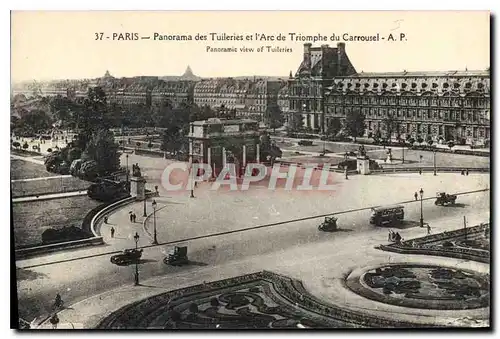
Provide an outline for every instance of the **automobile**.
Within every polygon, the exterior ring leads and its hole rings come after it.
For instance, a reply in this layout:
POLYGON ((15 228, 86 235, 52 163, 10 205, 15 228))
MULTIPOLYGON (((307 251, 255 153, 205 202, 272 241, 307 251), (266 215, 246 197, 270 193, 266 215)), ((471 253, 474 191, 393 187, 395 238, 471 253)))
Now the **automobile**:
POLYGON ((138 262, 142 255, 143 251, 143 249, 125 249, 122 253, 115 255, 114 255, 110 258, 111 263, 122 266, 123 265, 127 265, 138 262))
POLYGON ((389 224, 395 224, 399 223, 404 220, 404 206, 400 205, 395 205, 393 206, 386 206, 376 207, 372 208, 372 214, 370 218, 370 223, 377 226, 381 226, 389 224))
POLYGON ((319 225, 318 228, 321 231, 328 231, 326 232, 336 231, 338 230, 337 221, 338 219, 335 217, 325 217, 325 218, 324 222, 319 225))
POLYGON ((298 143, 299 146, 311 146, 313 145, 313 141, 309 140, 300 140, 298 143))
POLYGON ((189 263, 188 257, 187 254, 187 246, 175 246, 175 247, 164 259, 164 263, 168 265, 177 266, 181 266, 189 263))
POLYGON ((437 192, 436 197, 435 205, 439 205, 443 206, 447 204, 455 204, 457 197, 458 196, 454 195, 447 194, 444 192, 437 192))

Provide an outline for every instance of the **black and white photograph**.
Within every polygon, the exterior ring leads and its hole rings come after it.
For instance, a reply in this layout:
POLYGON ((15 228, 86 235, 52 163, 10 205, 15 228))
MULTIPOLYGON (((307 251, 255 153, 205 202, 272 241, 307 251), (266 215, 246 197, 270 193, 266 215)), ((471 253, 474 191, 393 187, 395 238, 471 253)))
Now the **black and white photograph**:
POLYGON ((490 41, 491 15, 489 11, 55 11, 11 11, 10 156, 10 220, 13 314, 18 330, 207 330, 424 329, 491 329, 490 225, 491 115, 490 41))

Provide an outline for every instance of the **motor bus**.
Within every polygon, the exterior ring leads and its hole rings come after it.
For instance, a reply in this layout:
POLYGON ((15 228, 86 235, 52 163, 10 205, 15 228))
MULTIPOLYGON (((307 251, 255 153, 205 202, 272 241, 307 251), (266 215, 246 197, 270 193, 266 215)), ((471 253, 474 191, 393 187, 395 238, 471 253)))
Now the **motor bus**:
POLYGON ((402 222, 404 219, 404 206, 400 205, 394 205, 390 206, 384 206, 372 208, 372 214, 370 218, 370 223, 377 226, 381 226, 389 224, 396 224, 402 222))

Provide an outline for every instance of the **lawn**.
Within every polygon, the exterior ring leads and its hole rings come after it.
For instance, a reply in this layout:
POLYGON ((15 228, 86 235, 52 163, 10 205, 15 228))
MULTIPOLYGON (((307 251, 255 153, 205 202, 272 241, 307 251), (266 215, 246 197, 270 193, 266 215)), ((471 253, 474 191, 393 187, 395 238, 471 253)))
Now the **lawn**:
POLYGON ((92 183, 73 177, 56 177, 54 178, 49 178, 41 180, 12 182, 11 184, 12 192, 12 197, 30 196, 64 192, 79 191, 79 190, 86 191, 91 184, 92 183))
POLYGON ((13 180, 33 178, 53 176, 59 175, 57 174, 48 172, 43 165, 34 163, 27 161, 15 159, 11 159, 11 179, 13 180))
POLYGON ((73 197, 31 202, 13 203, 12 208, 13 213, 12 215, 14 231, 15 247, 26 246, 40 244, 42 240, 41 235, 47 229, 52 227, 61 228, 64 226, 74 226, 81 227, 82 222, 86 214, 99 205, 100 203, 91 199, 86 196, 73 197))

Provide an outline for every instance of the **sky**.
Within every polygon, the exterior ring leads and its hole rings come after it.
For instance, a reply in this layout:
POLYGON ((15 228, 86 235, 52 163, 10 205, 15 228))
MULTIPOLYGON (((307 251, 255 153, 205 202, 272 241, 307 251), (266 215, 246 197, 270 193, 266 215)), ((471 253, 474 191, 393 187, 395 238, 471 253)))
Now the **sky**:
POLYGON ((358 72, 425 71, 468 70, 483 70, 490 66, 490 14, 486 11, 420 11, 270 11, 266 12, 248 11, 176 11, 120 11, 83 11, 79 12, 33 11, 14 11, 11 15, 11 77, 13 82, 35 80, 94 78, 103 76, 107 69, 115 78, 144 75, 182 75, 189 64, 195 75, 203 77, 218 77, 264 75, 287 77, 290 71, 295 73, 303 57, 303 41, 291 41, 289 33, 327 37, 328 41, 317 41, 313 46, 324 44, 335 46, 339 42, 345 42, 347 55, 358 72), (254 41, 212 41, 209 33, 223 33, 230 35, 252 36, 254 41), (155 32, 161 35, 192 35, 193 41, 167 41, 153 40, 155 32), (377 34, 387 39, 378 41, 343 41, 344 33, 351 35, 373 36, 377 34), (115 32, 117 39, 120 33, 140 36, 151 36, 149 40, 143 39, 128 41, 112 39, 115 32), (286 41, 255 41, 256 34, 276 37, 282 33, 286 41), (258 48, 265 46, 281 47, 289 52, 259 52, 258 48), (238 52, 207 52, 207 48, 235 48, 238 52), (197 34, 207 36, 207 40, 194 40, 197 34), (241 47, 253 48, 254 52, 240 52, 241 47), (340 36, 340 41, 329 40, 332 35, 340 36), (393 34, 396 41, 388 41, 389 34, 393 34), (400 33, 406 34, 401 42, 400 33))

